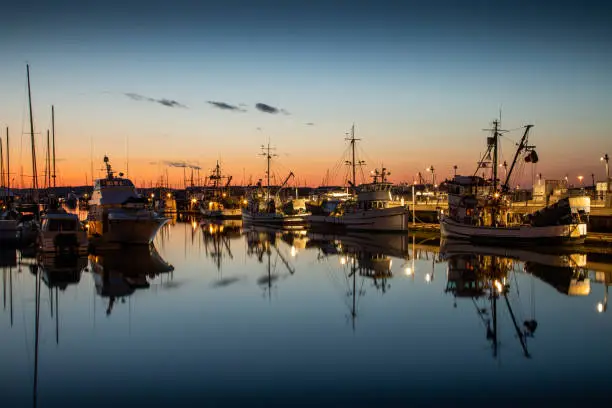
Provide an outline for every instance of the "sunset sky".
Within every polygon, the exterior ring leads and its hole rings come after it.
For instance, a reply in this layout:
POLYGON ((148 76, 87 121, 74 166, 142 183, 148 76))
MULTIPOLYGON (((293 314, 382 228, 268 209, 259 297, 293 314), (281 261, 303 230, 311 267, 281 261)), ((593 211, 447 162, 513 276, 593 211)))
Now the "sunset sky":
MULTIPOLYGON (((73 186, 91 180, 92 145, 95 177, 101 174, 103 154, 108 153, 115 168, 125 171, 126 149, 129 145, 129 176, 139 184, 154 182, 168 170, 171 184, 182 185, 183 169, 169 165, 183 162, 202 167, 201 177, 219 160, 236 182, 263 177, 266 161, 257 155, 269 138, 279 157, 272 170, 281 180, 291 170, 309 185, 319 185, 328 169, 337 176, 329 181, 341 184, 344 168, 337 166, 346 148, 345 134, 354 122, 368 172, 384 163, 394 182, 412 181, 416 174, 433 164, 440 179, 451 175, 455 163, 463 173, 472 173, 485 146, 486 129, 502 107, 502 125, 509 130, 533 123, 531 140, 538 148, 540 162, 535 170, 546 178, 583 175, 590 185, 590 173, 602 180, 605 170, 598 158, 612 150, 612 12, 606 2, 576 1, 317 1, 201 1, 199 5, 155 0, 125 4, 112 0, 89 5, 71 1, 17 3, 3 7, 0 31, 0 126, 10 128, 12 176, 19 185, 21 161, 26 176, 31 175, 25 63, 30 63, 33 105, 40 174, 44 166, 45 134, 51 123, 51 104, 55 106, 59 182, 73 186)), ((511 161, 512 141, 521 137, 521 130, 508 133, 503 150, 505 160, 511 161)))

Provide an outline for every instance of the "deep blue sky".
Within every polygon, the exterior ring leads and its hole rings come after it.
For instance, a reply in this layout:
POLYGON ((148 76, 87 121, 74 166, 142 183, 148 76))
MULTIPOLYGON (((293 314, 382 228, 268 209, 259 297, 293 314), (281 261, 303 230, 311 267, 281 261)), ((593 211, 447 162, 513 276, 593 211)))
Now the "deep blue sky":
POLYGON ((539 146, 542 160, 537 170, 549 178, 603 173, 598 157, 611 148, 612 66, 612 11, 605 2, 463 1, 228 1, 189 3, 152 1, 123 3, 114 1, 89 4, 64 1, 44 3, 11 4, 3 7, 3 21, 0 25, 0 124, 6 124, 18 134, 28 127, 24 107, 25 62, 31 63, 36 127, 42 133, 49 125, 49 105, 56 105, 58 138, 65 179, 84 179, 82 162, 89 159, 92 139, 96 157, 107 151, 120 162, 125 159, 125 139, 130 139, 130 168, 139 173, 135 178, 154 179, 163 169, 163 160, 186 160, 210 168, 219 156, 231 172, 261 176, 262 164, 255 159, 258 147, 269 136, 281 153, 280 173, 291 167, 315 185, 338 160, 344 148, 343 134, 355 121, 370 169, 383 163, 394 170, 394 181, 411 181, 414 175, 433 163, 445 177, 455 163, 471 172, 486 137, 482 131, 503 106, 504 127, 513 129, 527 123, 535 124, 532 141, 539 146), (275 115, 256 109, 257 102, 280 109, 275 115), (225 103, 237 109, 220 109, 208 101, 225 103), (186 108, 154 102, 175 101, 186 108))

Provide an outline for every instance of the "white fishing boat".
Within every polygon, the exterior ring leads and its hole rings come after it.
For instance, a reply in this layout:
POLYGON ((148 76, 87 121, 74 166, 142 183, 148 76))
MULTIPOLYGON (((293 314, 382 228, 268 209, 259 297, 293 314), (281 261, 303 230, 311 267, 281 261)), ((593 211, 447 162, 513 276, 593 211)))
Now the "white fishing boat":
POLYGON ((96 180, 91 198, 89 202, 88 223, 88 236, 97 242, 106 243, 131 244, 148 244, 152 242, 158 231, 169 219, 159 215, 148 208, 148 199, 137 193, 135 186, 130 179, 124 178, 121 172, 117 178, 114 174, 109 163, 109 159, 105 155, 104 160, 107 174, 105 178, 96 180))
POLYGON ((274 225, 286 227, 300 227, 304 226, 306 222, 306 217, 311 214, 306 211, 305 200, 296 199, 283 204, 280 198, 280 194, 290 178, 294 176, 291 171, 273 196, 270 189, 270 162, 272 157, 269 143, 267 147, 262 146, 263 154, 267 160, 267 185, 265 191, 261 186, 261 181, 258 185, 258 188, 253 191, 247 201, 246 207, 242 209, 242 221, 248 224, 274 225))
POLYGON ((534 213, 526 215, 513 211, 509 184, 510 178, 520 157, 526 162, 537 163, 538 157, 533 146, 528 145, 528 135, 532 125, 527 125, 516 152, 512 163, 503 183, 497 178, 498 160, 498 139, 503 131, 499 129, 499 121, 493 121, 492 137, 488 137, 488 148, 478 165, 478 169, 491 168, 491 179, 475 176, 455 176, 448 184, 448 214, 440 214, 440 225, 442 237, 468 240, 476 243, 518 245, 579 243, 583 242, 587 234, 587 226, 586 221, 590 212, 590 197, 567 197, 534 213))
POLYGON ((62 209, 48 212, 41 217, 41 225, 38 237, 37 243, 39 250, 45 253, 62 253, 67 252, 77 254, 87 254, 88 244, 87 232, 76 214, 68 213, 62 209))
POLYGON ((355 200, 349 200, 341 202, 328 215, 320 215, 312 214, 306 219, 311 226, 327 226, 342 227, 348 230, 397 232, 408 231, 409 213, 407 206, 393 201, 391 193, 392 183, 385 181, 386 171, 384 167, 380 173, 376 170, 374 174, 374 182, 360 186, 355 200))
POLYGON ((229 190, 229 186, 232 180, 232 176, 226 176, 222 174, 218 160, 216 166, 208 178, 212 184, 212 190, 200 203, 199 209, 201 214, 206 218, 223 219, 240 219, 242 215, 242 200, 231 196, 229 190), (226 181, 222 184, 222 180, 226 181))
POLYGON ((321 202, 320 211, 315 211, 307 217, 308 225, 324 227, 341 227, 348 230, 379 231, 389 232, 393 231, 402 232, 408 230, 409 212, 407 205, 401 201, 394 201, 391 192, 393 184, 387 181, 387 176, 391 174, 384 168, 372 172, 373 183, 356 186, 356 165, 364 162, 355 160, 355 142, 360 139, 355 139, 353 126, 349 140, 352 148, 352 160, 345 161, 352 166, 352 181, 348 182, 356 193, 353 198, 321 202), (332 203, 336 204, 330 207, 332 203))

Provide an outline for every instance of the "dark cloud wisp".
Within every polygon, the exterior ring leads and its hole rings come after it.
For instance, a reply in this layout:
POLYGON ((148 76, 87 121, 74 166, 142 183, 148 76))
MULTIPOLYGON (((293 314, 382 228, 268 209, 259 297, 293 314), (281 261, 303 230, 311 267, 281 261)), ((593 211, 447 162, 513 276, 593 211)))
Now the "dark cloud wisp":
POLYGON ((175 108, 174 107, 186 108, 188 107, 178 101, 165 98, 157 99, 142 95, 135 93, 125 93, 124 95, 133 100, 138 101, 144 101, 157 103, 167 107, 175 108))
POLYGON ((193 164, 190 164, 185 162, 167 161, 162 162, 169 167, 186 168, 190 168, 196 170, 201 170, 201 167, 193 164))
POLYGON ((290 113, 283 109, 279 108, 263 103, 257 103, 255 106, 257 110, 261 111, 262 112, 272 114, 276 114, 281 113, 289 115, 289 114, 290 113))
POLYGON ((207 101, 207 103, 219 109, 240 112, 246 112, 246 110, 239 106, 233 105, 225 102, 217 101, 207 101))

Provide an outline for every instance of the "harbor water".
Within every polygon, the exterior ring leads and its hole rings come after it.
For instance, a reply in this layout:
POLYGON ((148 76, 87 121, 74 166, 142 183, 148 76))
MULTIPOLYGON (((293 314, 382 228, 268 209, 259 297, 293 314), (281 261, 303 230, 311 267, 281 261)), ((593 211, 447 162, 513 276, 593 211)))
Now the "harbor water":
POLYGON ((37 258, 21 252, 3 249, 0 253, 2 284, 0 322, 0 399, 3 407, 264 406, 422 406, 480 404, 539 406, 546 402, 600 404, 610 402, 609 384, 612 377, 612 311, 607 310, 607 298, 612 279, 612 256, 602 251, 545 251, 493 249, 441 242, 437 239, 407 235, 362 234, 343 235, 242 227, 241 222, 211 223, 180 217, 162 228, 151 247, 117 248, 74 259, 37 258))

